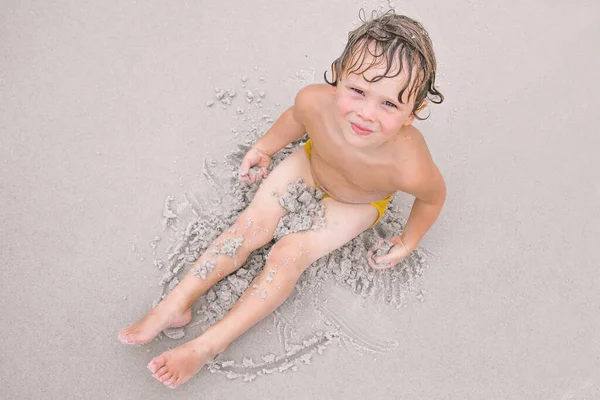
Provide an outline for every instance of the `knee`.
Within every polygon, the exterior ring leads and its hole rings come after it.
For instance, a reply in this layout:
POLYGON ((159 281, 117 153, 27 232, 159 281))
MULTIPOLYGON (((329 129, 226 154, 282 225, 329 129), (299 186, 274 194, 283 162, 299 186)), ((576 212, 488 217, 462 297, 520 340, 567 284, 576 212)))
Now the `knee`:
POLYGON ((234 225, 235 230, 243 237, 243 242, 250 251, 256 250, 269 242, 273 236, 273 228, 261 217, 259 213, 249 207, 236 221, 234 225))
POLYGON ((300 276, 310 263, 305 251, 306 247, 305 244, 296 237, 290 236, 286 236, 273 245, 268 260, 268 264, 273 267, 278 267, 278 270, 283 271, 287 271, 292 274, 300 276))

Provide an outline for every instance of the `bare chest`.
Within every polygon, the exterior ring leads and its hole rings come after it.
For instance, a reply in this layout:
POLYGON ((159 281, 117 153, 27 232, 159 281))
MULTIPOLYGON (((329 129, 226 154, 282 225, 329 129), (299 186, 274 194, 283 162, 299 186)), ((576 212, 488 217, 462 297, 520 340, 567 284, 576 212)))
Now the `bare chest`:
POLYGON ((381 200, 393 194, 396 190, 393 184, 394 167, 392 160, 382 159, 370 159, 358 153, 357 149, 347 144, 343 138, 334 131, 330 130, 325 126, 321 126, 321 129, 309 133, 313 142, 311 165, 312 173, 315 180, 325 191, 338 200, 350 203, 366 203, 381 200))

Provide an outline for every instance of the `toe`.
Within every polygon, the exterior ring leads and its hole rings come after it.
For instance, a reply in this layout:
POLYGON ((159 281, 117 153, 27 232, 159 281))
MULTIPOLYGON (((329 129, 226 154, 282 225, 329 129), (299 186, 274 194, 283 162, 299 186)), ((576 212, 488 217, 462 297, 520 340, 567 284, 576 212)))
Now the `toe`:
POLYGON ((157 357, 156 357, 149 363, 147 367, 152 373, 156 373, 161 367, 165 366, 165 360, 163 356, 162 355, 157 357))
POLYGON ((158 379, 161 383, 165 384, 173 377, 172 372, 168 372, 164 374, 159 378, 158 379))
POLYGON ((129 344, 133 343, 132 338, 130 333, 130 329, 129 327, 124 329, 119 333, 118 337, 119 341, 124 344, 129 344))
POLYGON ((154 373, 153 372, 153 377, 157 379, 158 379, 163 375, 168 372, 168 368, 165 366, 163 366, 154 373))
POLYGON ((163 382, 164 385, 169 386, 173 385, 173 383, 178 379, 174 376, 171 376, 171 378, 163 382))
POLYGON ((148 340, 142 339, 139 333, 140 332, 128 332, 126 333, 121 333, 119 336, 119 340, 124 344, 144 344, 148 343, 148 340))

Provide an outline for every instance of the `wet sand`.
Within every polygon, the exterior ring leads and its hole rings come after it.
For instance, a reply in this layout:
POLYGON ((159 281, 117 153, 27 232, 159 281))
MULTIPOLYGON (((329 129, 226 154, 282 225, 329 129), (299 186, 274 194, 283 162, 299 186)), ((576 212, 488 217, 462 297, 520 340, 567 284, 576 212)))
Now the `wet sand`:
MULTIPOLYGON (((186 268, 196 248, 177 247, 187 233, 190 241, 234 215, 224 216, 201 232, 194 223, 235 197, 227 184, 231 154, 266 127, 289 105, 299 87, 321 79, 322 73, 339 53, 363 3, 265 2, 244 6, 186 4, 123 5, 111 2, 96 6, 64 3, 49 8, 39 4, 2 6, 0 52, 0 193, 2 225, 1 333, 0 350, 5 365, 0 375, 1 398, 281 398, 333 398, 566 399, 600 398, 599 286, 597 239, 600 233, 598 140, 590 116, 600 103, 594 96, 599 56, 591 50, 600 37, 598 4, 580 2, 567 9, 543 4, 500 6, 470 3, 394 4, 398 10, 423 22, 434 40, 444 104, 432 107, 430 120, 418 124, 448 185, 448 199, 440 219, 426 237, 409 273, 372 287, 350 275, 361 266, 352 261, 362 249, 357 245, 331 259, 327 276, 305 274, 303 291, 235 342, 213 365, 209 368, 173 392, 152 379, 145 366, 155 356, 197 335, 218 311, 209 305, 227 305, 246 280, 242 275, 196 305, 193 326, 169 332, 145 347, 125 347, 115 339, 119 329, 141 317, 186 268), (418 277, 414 292, 399 284, 418 277), (179 272, 171 261, 183 255, 179 272)), ((387 223, 393 227, 409 215, 412 198, 398 194, 387 223)), ((369 232, 378 237, 391 234, 385 230, 369 232)), ((368 2, 368 10, 388 3, 368 2)))

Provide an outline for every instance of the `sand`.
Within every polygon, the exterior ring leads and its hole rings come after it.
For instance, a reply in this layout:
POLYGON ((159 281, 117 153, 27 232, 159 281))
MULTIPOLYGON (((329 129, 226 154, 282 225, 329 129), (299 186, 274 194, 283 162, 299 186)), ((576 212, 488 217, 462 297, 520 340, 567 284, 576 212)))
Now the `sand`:
MULTIPOLYGON (((225 311, 252 278, 234 275, 194 305, 194 326, 166 331, 163 338, 141 347, 125 347, 116 340, 118 331, 150 310, 151 304, 180 279, 197 255, 182 245, 188 225, 195 250, 206 248, 234 215, 207 215, 213 208, 238 212, 252 195, 251 186, 232 195, 226 155, 254 141, 290 103, 301 86, 318 80, 342 50, 348 31, 358 24, 358 8, 386 9, 392 2, 302 1, 149 3, 109 2, 68 3, 4 2, 0 19, 0 226, 1 398, 6 399, 169 399, 321 398, 326 399, 600 399, 600 310, 597 240, 600 235, 599 145, 593 115, 600 105, 597 92, 599 4, 588 0, 567 4, 540 2, 393 2, 394 7, 422 21, 433 38, 439 69, 438 83, 446 99, 441 106, 430 106, 431 118, 417 124, 448 184, 448 199, 439 220, 421 243, 427 262, 402 271, 422 270, 421 283, 395 307, 396 287, 382 275, 351 277, 361 266, 346 263, 367 247, 359 243, 328 259, 332 274, 323 277, 312 267, 289 301, 231 345, 213 364, 177 390, 168 390, 151 378, 145 366, 152 358, 200 333, 211 318, 225 311), (231 104, 216 99, 216 87, 231 104), (207 192, 211 173, 217 186, 207 192)), ((408 216, 412 197, 398 194, 385 222, 396 230, 408 216)), ((259 270, 265 262, 259 256, 242 267, 248 271, 259 270)), ((372 239, 390 234, 373 230, 372 239)))

